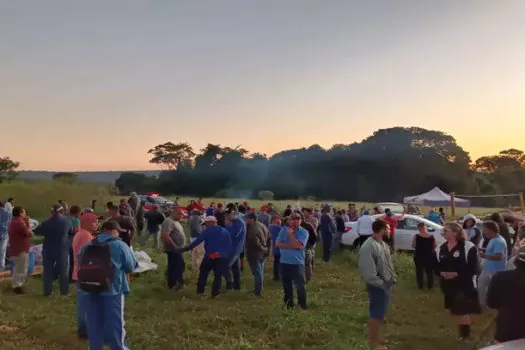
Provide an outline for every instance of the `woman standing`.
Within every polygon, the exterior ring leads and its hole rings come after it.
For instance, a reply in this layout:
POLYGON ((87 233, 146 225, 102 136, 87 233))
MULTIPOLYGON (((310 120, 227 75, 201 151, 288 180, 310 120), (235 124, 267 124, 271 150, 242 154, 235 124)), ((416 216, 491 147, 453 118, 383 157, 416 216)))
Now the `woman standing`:
POLYGON ((440 246, 436 253, 436 263, 435 265, 436 273, 441 279, 440 284, 444 295, 445 307, 457 320, 460 341, 470 338, 471 314, 479 314, 481 310, 475 285, 475 277, 479 269, 478 252, 476 246, 468 240, 465 233, 459 224, 455 223, 448 223, 444 225, 443 234, 446 242, 440 246))
MULTIPOLYGON (((471 242, 477 247, 478 247, 481 240, 482 234, 480 229, 476 227, 477 218, 472 214, 467 214, 464 218, 463 224, 463 228, 467 236, 467 239, 471 242)), ((488 245, 488 241, 487 239, 487 243, 488 245)))
POLYGON ((416 276, 418 288, 422 290, 424 286, 424 278, 425 272, 427 277, 427 289, 433 289, 433 277, 434 251, 436 248, 436 242, 435 237, 427 232, 426 225, 423 223, 419 223, 417 227, 419 231, 413 238, 412 246, 415 250, 414 255, 414 260, 416 271, 416 276))

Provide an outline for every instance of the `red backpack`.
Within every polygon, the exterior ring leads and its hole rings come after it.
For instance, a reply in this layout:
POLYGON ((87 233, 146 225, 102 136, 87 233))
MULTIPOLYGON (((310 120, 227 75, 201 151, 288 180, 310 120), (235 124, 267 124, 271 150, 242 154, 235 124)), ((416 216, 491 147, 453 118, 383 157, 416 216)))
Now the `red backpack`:
POLYGON ((91 244, 86 247, 81 257, 79 262, 78 279, 79 287, 82 291, 90 293, 98 293, 105 292, 109 289, 113 279, 113 271, 114 269, 111 260, 111 254, 109 244, 111 242, 117 240, 117 238, 113 237, 102 243, 100 242, 96 238, 91 241, 91 244))

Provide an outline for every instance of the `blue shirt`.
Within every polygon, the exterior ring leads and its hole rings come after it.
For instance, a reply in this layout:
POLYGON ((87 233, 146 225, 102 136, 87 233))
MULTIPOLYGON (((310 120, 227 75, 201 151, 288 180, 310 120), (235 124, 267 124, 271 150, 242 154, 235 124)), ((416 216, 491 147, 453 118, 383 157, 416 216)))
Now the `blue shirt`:
MULTIPOLYGON (((128 294, 130 290, 126 274, 135 270, 139 266, 130 248, 123 242, 119 238, 108 243, 110 249, 111 261, 114 269, 112 282, 108 291, 99 294, 109 296, 124 294, 128 294)), ((103 243, 110 239, 114 238, 111 234, 102 233, 97 236, 97 240, 102 243, 103 243)), ((87 246, 92 245, 91 241, 85 245, 77 255, 78 260, 79 262, 87 246)))
POLYGON ((205 212, 205 215, 208 216, 213 216, 214 214, 214 208, 207 208, 205 212))
POLYGON ((6 238, 8 234, 8 230, 9 222, 11 221, 12 217, 12 216, 11 212, 7 211, 2 208, 0 208, 0 238, 4 239, 5 238, 6 238))
POLYGON ((73 235, 73 226, 69 217, 63 216, 53 216, 41 224, 40 232, 44 237, 43 246, 43 250, 59 253, 67 253, 69 245, 69 237, 73 235))
MULTIPOLYGON (((305 265, 305 249, 309 234, 304 228, 300 227, 294 233, 295 238, 303 245, 303 249, 288 249, 280 248, 280 262, 284 264, 301 265, 305 265)), ((283 227, 280 231, 277 237, 277 242, 288 244, 291 243, 287 233, 288 227, 283 227)))
POLYGON ((439 214, 434 212, 435 213, 429 213, 429 215, 427 217, 428 220, 437 224, 441 224, 441 218, 439 214))
POLYGON ((243 251, 245 242, 246 234, 246 227, 245 223, 241 220, 237 218, 230 223, 226 228, 229 232, 232 243, 232 253, 237 254, 241 253, 243 251))
POLYGON ((507 256, 507 245, 505 240, 500 234, 494 238, 490 239, 486 251, 485 255, 489 255, 504 254, 499 261, 484 259, 483 270, 490 273, 494 273, 506 270, 507 256))
POLYGON ((227 258, 232 251, 232 242, 229 231, 224 228, 220 226, 216 225, 205 228, 197 238, 189 245, 183 248, 182 251, 187 251, 197 247, 200 243, 204 242, 205 256, 207 257, 213 254, 217 257, 223 258, 227 258))
POLYGON ((278 247, 277 249, 275 246, 277 239, 278 236, 282 228, 283 227, 278 225, 272 224, 270 224, 269 227, 269 231, 271 235, 272 241, 272 251, 274 256, 276 256, 280 255, 280 251, 278 247))

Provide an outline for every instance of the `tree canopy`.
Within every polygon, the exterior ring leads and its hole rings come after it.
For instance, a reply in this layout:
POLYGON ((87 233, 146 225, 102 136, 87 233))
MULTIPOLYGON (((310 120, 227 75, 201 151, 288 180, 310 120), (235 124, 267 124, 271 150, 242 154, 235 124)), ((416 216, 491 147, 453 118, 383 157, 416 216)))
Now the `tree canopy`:
POLYGON ((20 163, 12 160, 8 157, 0 157, 0 183, 7 181, 13 180, 18 174, 16 170, 17 170, 20 165, 20 163))
MULTIPOLYGON (((483 194, 525 190, 525 158, 522 151, 514 149, 506 150, 495 156, 483 157, 472 163, 469 154, 459 145, 453 137, 443 132, 414 127, 396 127, 378 130, 361 142, 349 144, 337 144, 326 150, 317 144, 307 147, 282 151, 270 157, 257 153, 252 154, 241 146, 231 147, 211 143, 196 153, 188 143, 166 143, 156 146, 148 152, 153 156, 150 162, 168 170, 161 173, 158 178, 135 177, 136 182, 126 181, 126 186, 122 186, 122 181, 117 181, 116 186, 121 190, 144 188, 170 194, 202 196, 243 197, 256 197, 262 191, 268 191, 274 194, 276 199, 285 198, 312 197, 338 200, 375 201, 400 199, 404 196, 420 193, 437 185, 448 192, 483 194)), ((131 180, 130 174, 123 174, 122 178, 131 180)))

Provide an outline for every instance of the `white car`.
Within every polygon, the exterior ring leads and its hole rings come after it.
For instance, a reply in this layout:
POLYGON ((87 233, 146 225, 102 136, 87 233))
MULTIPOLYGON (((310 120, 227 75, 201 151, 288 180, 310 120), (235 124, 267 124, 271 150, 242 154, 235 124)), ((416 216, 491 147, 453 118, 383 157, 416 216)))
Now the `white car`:
POLYGON ((519 339, 521 340, 512 341, 494 345, 480 349, 481 350, 520 350, 525 349, 525 339, 519 339))
POLYGON ((34 219, 30 218, 29 221, 30 226, 31 230, 35 230, 39 225, 40 224, 39 221, 38 221, 34 219))
MULTIPOLYGON (((417 225, 422 222, 427 226, 428 232, 434 236, 438 246, 444 243, 445 240, 442 236, 442 226, 417 215, 405 214, 403 219, 399 220, 395 230, 394 243, 394 249, 397 250, 407 250, 405 251, 413 250, 412 245, 413 238, 418 232, 417 225)), ((349 246, 355 246, 354 243, 358 236, 356 231, 357 221, 349 222, 345 224, 347 230, 342 237, 342 244, 349 246)), ((371 216, 375 220, 381 219, 385 214, 377 214, 371 216)))

